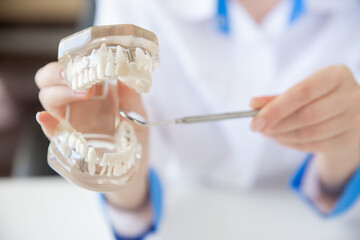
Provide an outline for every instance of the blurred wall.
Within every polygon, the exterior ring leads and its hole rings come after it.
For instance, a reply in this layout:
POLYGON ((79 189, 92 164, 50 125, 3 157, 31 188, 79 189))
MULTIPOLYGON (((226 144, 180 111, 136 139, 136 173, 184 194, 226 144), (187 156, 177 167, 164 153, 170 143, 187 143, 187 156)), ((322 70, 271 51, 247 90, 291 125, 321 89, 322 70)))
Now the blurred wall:
POLYGON ((75 32, 76 30, 90 26, 92 22, 94 9, 94 1, 82 0, 0 0, 0 176, 21 175, 42 175, 52 173, 46 163, 47 139, 42 135, 41 130, 35 120, 35 113, 43 109, 38 100, 38 90, 34 82, 34 75, 39 68, 47 63, 57 59, 57 47, 60 39, 75 32))

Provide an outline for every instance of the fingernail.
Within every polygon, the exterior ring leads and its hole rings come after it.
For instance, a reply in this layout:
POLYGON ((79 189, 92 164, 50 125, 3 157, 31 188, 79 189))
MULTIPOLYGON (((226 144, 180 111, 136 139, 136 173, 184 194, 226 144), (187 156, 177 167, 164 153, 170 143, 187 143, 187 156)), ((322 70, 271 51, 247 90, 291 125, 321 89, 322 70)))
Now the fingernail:
POLYGON ((37 112, 35 118, 38 124, 41 125, 41 124, 38 118, 39 118, 39 114, 42 112, 37 112))
POLYGON ((60 75, 61 79, 65 80, 63 79, 65 79, 64 73, 61 69, 60 75))
POLYGON ((255 132, 262 131, 266 126, 266 120, 263 118, 259 118, 255 120, 251 125, 251 129, 255 132))
POLYGON ((78 95, 87 95, 89 93, 89 89, 85 89, 87 90, 77 90, 74 92, 78 95))

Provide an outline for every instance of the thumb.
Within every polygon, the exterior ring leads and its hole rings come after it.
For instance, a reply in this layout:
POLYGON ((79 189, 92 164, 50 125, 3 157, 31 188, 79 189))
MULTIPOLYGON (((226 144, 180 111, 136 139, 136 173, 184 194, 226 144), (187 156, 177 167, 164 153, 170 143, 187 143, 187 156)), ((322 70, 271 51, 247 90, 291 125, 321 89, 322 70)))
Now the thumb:
POLYGON ((47 112, 45 111, 41 111, 36 114, 36 119, 37 121, 40 125, 44 133, 47 137, 50 140, 54 134, 55 131, 59 122, 57 119, 47 112))
POLYGON ((271 102, 271 101, 277 97, 278 96, 264 96, 260 97, 255 97, 251 100, 250 104, 251 108, 256 109, 254 110, 258 110, 262 108, 267 104, 271 102))

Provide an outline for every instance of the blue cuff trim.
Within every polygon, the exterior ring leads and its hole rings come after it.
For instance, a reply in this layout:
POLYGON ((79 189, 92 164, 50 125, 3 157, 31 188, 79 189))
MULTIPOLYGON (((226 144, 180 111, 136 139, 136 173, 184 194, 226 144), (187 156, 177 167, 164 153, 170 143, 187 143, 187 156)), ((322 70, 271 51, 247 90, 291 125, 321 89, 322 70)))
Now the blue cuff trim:
POLYGON ((140 236, 132 238, 129 238, 118 235, 113 229, 113 233, 114 235, 116 240, 144 240, 147 235, 152 232, 151 227, 149 230, 140 236))
MULTIPOLYGON (((156 173, 153 169, 149 169, 148 177, 149 187, 149 191, 150 203, 152 208, 153 216, 153 223, 148 230, 144 233, 137 237, 132 238, 128 238, 121 236, 115 232, 114 228, 113 230, 114 235, 116 239, 117 240, 143 240, 149 234, 156 231, 160 222, 162 214, 162 198, 163 194, 162 193, 162 189, 160 181, 156 173)), ((104 194, 100 192, 100 198, 103 209, 105 209, 106 199, 104 194)))
POLYGON ((305 5, 303 0, 293 0, 293 9, 290 16, 289 21, 290 24, 294 23, 298 18, 304 14, 306 10, 305 5))
POLYGON ((301 166, 300 167, 295 173, 291 181, 290 180, 290 185, 294 190, 298 190, 300 187, 303 176, 308 165, 313 156, 312 154, 308 154, 301 166))
POLYGON ((149 188, 150 202, 152 207, 153 215, 153 231, 156 231, 161 219, 162 215, 162 211, 163 201, 162 202, 163 197, 163 193, 160 181, 156 173, 153 169, 149 169, 149 188))
POLYGON ((227 6, 227 0, 218 0, 218 4, 216 16, 216 26, 219 31, 225 34, 229 33, 230 31, 230 29, 229 24, 230 26, 228 13, 227 6))
POLYGON ((305 172, 307 167, 313 156, 311 153, 306 158, 304 162, 300 167, 290 182, 290 185, 299 195, 302 198, 314 208, 318 211, 318 213, 324 217, 333 217, 343 213, 347 210, 351 208, 357 200, 360 194, 360 166, 356 171, 351 178, 348 183, 345 187, 342 194, 338 199, 334 207, 329 214, 325 214, 320 212, 307 197, 301 190, 301 183, 305 172))

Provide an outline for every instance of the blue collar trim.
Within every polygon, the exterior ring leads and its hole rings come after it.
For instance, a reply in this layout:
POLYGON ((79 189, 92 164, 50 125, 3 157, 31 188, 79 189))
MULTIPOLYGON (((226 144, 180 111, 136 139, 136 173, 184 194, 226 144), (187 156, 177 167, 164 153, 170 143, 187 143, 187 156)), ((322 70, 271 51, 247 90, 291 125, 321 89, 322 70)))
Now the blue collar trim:
POLYGON ((304 14, 306 10, 305 5, 303 0, 294 0, 293 3, 293 9, 289 19, 289 23, 291 24, 295 22, 298 18, 304 14))
POLYGON ((216 18, 216 24, 219 31, 226 34, 230 32, 230 27, 227 5, 228 7, 227 0, 218 0, 218 4, 216 18))
MULTIPOLYGON (((216 16, 216 26, 218 30, 219 31, 227 35, 230 31, 230 24, 228 12, 228 7, 227 0, 218 0, 218 4, 216 16)), ((305 5, 303 0, 293 0, 293 9, 290 15, 289 22, 289 24, 291 24, 298 20, 300 16, 304 14, 306 10, 305 5)))

